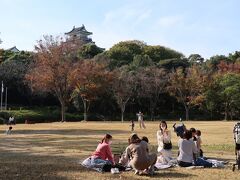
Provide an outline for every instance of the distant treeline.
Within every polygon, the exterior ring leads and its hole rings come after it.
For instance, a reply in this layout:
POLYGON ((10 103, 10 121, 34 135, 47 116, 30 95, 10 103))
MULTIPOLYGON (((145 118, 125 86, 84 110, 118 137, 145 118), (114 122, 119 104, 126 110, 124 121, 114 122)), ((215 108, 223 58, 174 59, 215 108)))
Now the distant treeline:
POLYGON ((30 107, 37 106, 42 107, 57 106, 61 106, 61 112, 62 120, 65 121, 65 112, 75 114, 83 114, 83 120, 91 119, 88 114, 97 114, 93 117, 100 117, 107 120, 112 119, 127 119, 136 118, 136 112, 140 110, 145 114, 145 117, 152 120, 157 119, 201 119, 239 119, 240 115, 240 50, 226 56, 222 55, 215 55, 206 60, 198 54, 193 54, 186 58, 181 52, 160 45, 152 46, 140 41, 128 41, 120 42, 116 44, 108 50, 101 49, 93 43, 85 44, 77 42, 65 42, 61 39, 46 36, 43 40, 39 41, 34 52, 25 52, 27 51, 16 52, 0 49, 0 81, 3 81, 4 87, 8 87, 8 108, 25 106, 30 107))

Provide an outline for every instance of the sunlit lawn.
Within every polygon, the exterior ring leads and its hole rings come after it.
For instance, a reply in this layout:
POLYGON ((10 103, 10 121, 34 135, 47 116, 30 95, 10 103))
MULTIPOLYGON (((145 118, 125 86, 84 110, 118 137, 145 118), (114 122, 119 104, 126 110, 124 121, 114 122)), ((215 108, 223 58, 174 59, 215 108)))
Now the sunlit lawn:
MULTIPOLYGON (((77 162, 89 156, 96 147, 97 144, 105 133, 111 133, 114 139, 112 146, 113 153, 120 153, 126 147, 127 139, 130 134, 130 123, 100 122, 59 123, 20 125, 13 126, 13 134, 8 136, 5 135, 6 126, 0 125, 0 179, 17 179, 21 180, 32 179, 89 179, 93 180, 98 179, 144 179, 148 178, 159 179, 204 179, 239 179, 240 174, 238 171, 232 172, 231 167, 231 163, 235 161, 234 146, 232 131, 233 126, 236 122, 226 122, 220 121, 208 122, 204 121, 200 122, 185 122, 187 128, 194 127, 202 131, 203 149, 207 157, 222 159, 230 161, 229 165, 223 169, 202 169, 188 170, 184 168, 172 168, 165 170, 158 171, 156 175, 152 177, 142 176, 135 176, 132 171, 115 175, 108 173, 103 174, 88 170, 82 167, 77 162)), ((136 123, 136 132, 141 136, 147 136, 150 141, 151 151, 156 151, 157 146, 156 135, 158 128, 158 122, 146 122, 147 129, 141 131, 136 123)), ((176 158, 177 149, 176 145, 178 139, 172 129, 172 121, 168 125, 172 132, 172 140, 174 147, 174 155, 176 158)))

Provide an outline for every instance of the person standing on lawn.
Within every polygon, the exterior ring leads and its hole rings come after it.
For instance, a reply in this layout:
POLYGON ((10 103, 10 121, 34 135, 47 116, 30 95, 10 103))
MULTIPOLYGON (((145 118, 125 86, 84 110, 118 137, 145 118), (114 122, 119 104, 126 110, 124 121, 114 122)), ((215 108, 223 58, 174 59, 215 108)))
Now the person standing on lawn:
POLYGON ((142 128, 145 129, 146 127, 143 120, 143 116, 144 116, 142 112, 140 110, 139 113, 135 114, 137 115, 140 128, 141 130, 142 128))

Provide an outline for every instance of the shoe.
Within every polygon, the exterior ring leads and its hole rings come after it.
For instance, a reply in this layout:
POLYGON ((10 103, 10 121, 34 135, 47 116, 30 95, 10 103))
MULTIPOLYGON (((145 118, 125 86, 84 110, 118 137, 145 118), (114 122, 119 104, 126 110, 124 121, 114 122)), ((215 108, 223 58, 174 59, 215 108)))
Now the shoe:
POLYGON ((119 174, 120 173, 118 168, 111 168, 111 173, 114 174, 119 174))
POLYGON ((134 174, 137 175, 139 174, 139 171, 137 170, 136 169, 134 174))
POLYGON ((148 171, 148 175, 153 176, 155 174, 154 169, 149 169, 148 171))

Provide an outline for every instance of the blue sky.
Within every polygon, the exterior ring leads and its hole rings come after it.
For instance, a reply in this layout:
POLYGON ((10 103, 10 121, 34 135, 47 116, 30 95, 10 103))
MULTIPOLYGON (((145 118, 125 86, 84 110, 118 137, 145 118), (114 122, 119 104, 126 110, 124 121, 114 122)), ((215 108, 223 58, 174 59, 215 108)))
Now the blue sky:
POLYGON ((207 58, 213 55, 220 54, 227 54, 240 49, 240 24, 239 13, 240 1, 236 0, 137 0, 0 0, 0 37, 3 41, 0 48, 8 48, 16 45, 20 50, 33 50, 34 45, 44 34, 59 35, 71 30, 73 26, 80 26, 84 23, 87 30, 93 32, 92 39, 100 46, 108 49, 114 44, 120 41, 138 39, 152 45, 163 45, 179 51, 183 53, 187 56, 193 53, 198 53, 207 58))

